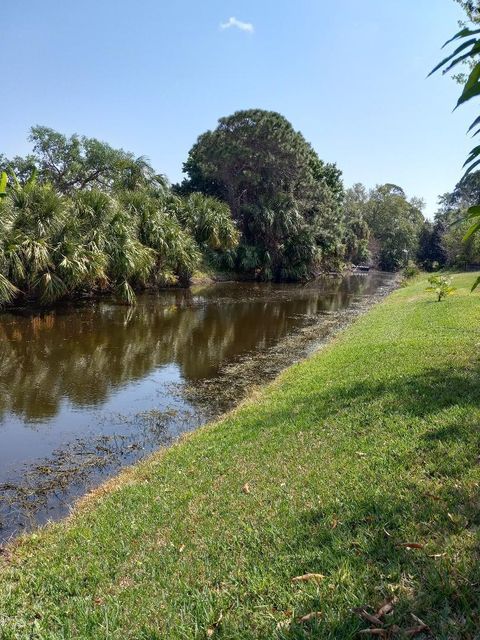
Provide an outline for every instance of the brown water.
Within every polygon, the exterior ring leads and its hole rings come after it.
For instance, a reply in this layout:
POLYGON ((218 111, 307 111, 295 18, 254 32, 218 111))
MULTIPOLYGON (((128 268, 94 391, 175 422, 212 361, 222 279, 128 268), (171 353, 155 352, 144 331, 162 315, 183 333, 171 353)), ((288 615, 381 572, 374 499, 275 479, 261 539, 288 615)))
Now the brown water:
POLYGON ((122 466, 224 411, 241 399, 250 385, 264 383, 286 366, 307 354, 374 296, 391 286, 392 277, 378 273, 337 279, 319 279, 307 285, 290 285, 225 283, 139 296, 137 307, 129 308, 106 301, 59 308, 44 313, 4 314, 0 317, 0 540, 41 522, 67 514, 74 499, 122 466))

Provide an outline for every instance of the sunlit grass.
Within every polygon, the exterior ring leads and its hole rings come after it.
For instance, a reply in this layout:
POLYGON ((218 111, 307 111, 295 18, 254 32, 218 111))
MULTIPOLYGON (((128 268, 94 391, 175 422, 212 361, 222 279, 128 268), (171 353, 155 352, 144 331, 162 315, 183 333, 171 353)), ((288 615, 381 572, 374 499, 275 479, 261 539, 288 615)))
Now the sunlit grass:
POLYGON ((72 518, 24 539, 4 553, 0 581, 0 638, 182 639, 193 638, 353 638, 369 625, 350 611, 355 607, 371 605, 373 613, 385 599, 395 597, 394 613, 382 620, 386 626, 406 629, 416 626, 412 613, 429 625, 436 639, 474 638, 480 627, 479 486, 479 380, 480 307, 477 295, 468 293, 475 274, 453 275, 454 295, 439 303, 426 291, 426 278, 420 278, 369 312, 314 358, 289 369, 281 378, 228 417, 187 437, 181 443, 131 469, 85 500, 72 518), (323 579, 292 583, 292 578, 310 572, 322 574, 323 579), (318 611, 320 616, 302 623, 300 617, 318 611))

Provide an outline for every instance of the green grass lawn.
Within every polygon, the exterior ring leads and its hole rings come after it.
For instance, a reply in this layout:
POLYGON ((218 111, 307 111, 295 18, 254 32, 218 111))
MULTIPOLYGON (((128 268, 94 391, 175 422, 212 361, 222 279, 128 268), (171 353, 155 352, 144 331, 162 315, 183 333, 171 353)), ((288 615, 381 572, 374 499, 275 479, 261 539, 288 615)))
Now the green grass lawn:
POLYGON ((478 295, 468 293, 476 274, 458 274, 452 278, 458 292, 438 304, 423 277, 388 297, 315 356, 289 369, 277 380, 223 420, 202 429, 129 470, 82 502, 72 518, 26 537, 0 555, 0 639, 169 639, 213 638, 232 639, 354 638, 371 625, 350 610, 356 607, 372 607, 371 614, 388 598, 394 598, 394 612, 381 620, 395 638, 408 637, 398 630, 419 626, 412 613, 429 625, 435 639, 480 638, 480 463, 480 348, 480 307, 478 295), (292 578, 310 572, 324 575, 317 580, 292 582, 292 578), (299 620, 310 612, 321 612, 309 620, 299 620))

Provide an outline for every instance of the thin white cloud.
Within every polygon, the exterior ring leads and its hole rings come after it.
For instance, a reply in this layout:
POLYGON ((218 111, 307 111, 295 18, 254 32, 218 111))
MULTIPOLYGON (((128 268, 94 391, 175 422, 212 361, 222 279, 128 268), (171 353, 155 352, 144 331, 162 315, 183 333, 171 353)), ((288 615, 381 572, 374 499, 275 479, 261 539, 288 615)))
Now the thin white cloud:
POLYGON ((219 25, 222 30, 228 29, 233 27, 245 32, 252 33, 254 32, 254 25, 251 23, 241 21, 234 17, 230 17, 228 21, 219 25))

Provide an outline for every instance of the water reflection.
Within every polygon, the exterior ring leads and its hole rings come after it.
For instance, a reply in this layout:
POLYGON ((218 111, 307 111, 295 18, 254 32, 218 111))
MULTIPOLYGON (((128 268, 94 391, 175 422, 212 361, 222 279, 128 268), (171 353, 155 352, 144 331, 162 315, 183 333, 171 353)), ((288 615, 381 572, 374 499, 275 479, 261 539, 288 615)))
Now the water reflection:
POLYGON ((180 432, 193 429, 238 402, 251 385, 262 384, 327 337, 345 315, 352 314, 363 295, 367 300, 392 279, 385 274, 373 274, 342 279, 317 280, 306 286, 226 283, 140 296, 134 309, 106 301, 63 307, 44 313, 4 314, 0 316, 0 527, 0 542, 18 531, 66 514, 74 499, 124 465, 129 464, 159 446, 169 444, 180 432))
POLYGON ((359 277, 340 280, 325 280, 306 287, 244 284, 218 284, 186 291, 175 290, 140 297, 134 309, 107 303, 51 311, 41 315, 4 315, 0 320, 0 417, 12 413, 28 421, 41 421, 55 416, 64 397, 77 406, 102 405, 113 391, 128 383, 141 380, 152 370, 168 363, 176 363, 183 379, 190 382, 215 375, 222 363, 252 350, 269 346, 300 324, 306 318, 345 307, 352 294, 368 293, 374 285, 372 278, 359 277))

